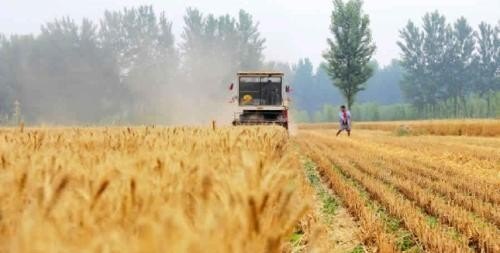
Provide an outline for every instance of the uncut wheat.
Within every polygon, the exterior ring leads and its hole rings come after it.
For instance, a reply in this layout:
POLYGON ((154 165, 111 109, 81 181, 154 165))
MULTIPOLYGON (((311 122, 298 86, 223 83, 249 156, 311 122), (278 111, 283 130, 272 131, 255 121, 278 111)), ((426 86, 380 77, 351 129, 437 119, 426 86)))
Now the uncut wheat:
POLYGON ((301 183, 299 163, 295 153, 289 151, 288 136, 283 129, 270 127, 206 129, 200 128, 164 128, 143 127, 139 128, 74 128, 0 129, 0 239, 0 252, 280 252, 290 248, 289 237, 309 206, 308 199, 301 199, 296 192, 301 183))

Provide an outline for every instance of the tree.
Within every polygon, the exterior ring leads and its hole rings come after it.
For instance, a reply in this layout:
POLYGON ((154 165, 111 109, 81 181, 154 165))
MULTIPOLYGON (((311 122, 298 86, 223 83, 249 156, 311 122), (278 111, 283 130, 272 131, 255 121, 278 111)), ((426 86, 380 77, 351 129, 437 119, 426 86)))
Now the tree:
POLYGON ((36 44, 37 44, 35 36, 30 35, 12 35, 8 38, 4 37, 1 42, 0 51, 0 103, 2 107, 0 111, 3 115, 4 121, 8 119, 8 117, 13 115, 15 110, 14 105, 16 101, 22 101, 24 91, 31 88, 27 83, 36 79, 31 71, 32 67, 33 52, 37 51, 36 44))
POLYGON ((189 76, 189 73, 194 73, 198 69, 203 69, 203 64, 201 56, 205 50, 205 46, 204 41, 206 42, 204 37, 205 22, 204 18, 202 14, 198 9, 188 8, 184 17, 184 29, 181 36, 182 40, 182 44, 180 46, 182 57, 182 62, 184 74, 189 76))
POLYGON ((447 59, 448 53, 451 47, 452 29, 446 22, 446 18, 437 11, 426 14, 423 19, 423 30, 424 34, 423 45, 424 74, 423 76, 426 86, 423 90, 426 99, 425 103, 430 106, 432 111, 434 110, 437 103, 449 97, 449 96, 446 92, 446 83, 449 82, 448 74, 449 68, 449 59, 447 59))
POLYGON ((363 103, 366 102, 374 102, 385 105, 398 103, 402 102, 402 96, 400 86, 400 82, 402 78, 402 68, 398 60, 392 60, 391 64, 387 66, 381 68, 377 67, 374 72, 373 76, 368 80, 367 85, 367 89, 359 93, 359 102, 363 103))
POLYGON ((478 43, 477 48, 477 53, 475 57, 475 82, 474 89, 480 96, 486 96, 488 107, 488 114, 490 114, 490 105, 491 101, 490 94, 494 91, 500 91, 500 24, 495 28, 483 22, 479 26, 479 30, 476 34, 476 38, 478 43))
POLYGON ((284 79, 286 84, 293 82, 295 74, 294 69, 293 71, 293 66, 286 62, 273 61, 270 61, 263 63, 263 69, 265 69, 271 71, 281 72, 284 73, 284 79))
POLYGON ((328 104, 339 105, 342 103, 342 96, 339 91, 339 90, 334 87, 330 78, 327 71, 327 64, 323 62, 317 67, 316 72, 314 78, 314 101, 315 103, 313 109, 318 111, 324 104, 328 104))
POLYGON ((254 23, 252 16, 244 10, 240 10, 239 15, 238 21, 237 28, 239 39, 239 57, 241 60, 239 67, 242 70, 255 70, 262 66, 263 56, 264 45, 266 41, 263 37, 262 39, 260 33, 258 30, 258 23, 254 23))
MULTIPOLYGON (((227 15, 218 16, 202 14, 194 9, 188 9, 185 18, 186 23, 179 53, 172 30, 172 24, 163 13, 157 15, 151 6, 141 6, 134 8, 127 8, 117 11, 106 11, 98 26, 88 20, 77 22, 68 17, 54 20, 43 25, 40 33, 36 35, 21 36, 13 35, 8 38, 0 34, 0 121, 5 122, 6 115, 12 115, 15 100, 19 101, 23 111, 23 116, 29 123, 52 122, 62 124, 127 121, 137 123, 155 122, 159 121, 173 123, 179 113, 168 109, 179 107, 192 108, 193 104, 202 104, 207 108, 212 105, 208 111, 212 111, 214 115, 200 115, 199 107, 183 114, 191 114, 197 122, 218 115, 230 115, 231 112, 220 112, 221 101, 227 98, 226 88, 238 70, 256 70, 263 64, 263 52, 265 40, 260 35, 257 24, 249 13, 242 10, 234 17, 227 15)), ((185 124, 186 117, 182 115, 182 119, 185 124)))
POLYGON ((294 92, 292 94, 293 103, 296 108, 310 112, 314 110, 312 107, 315 101, 315 97, 314 90, 315 92, 314 81, 314 73, 313 66, 310 60, 308 58, 304 59, 300 59, 297 65, 293 66, 294 74, 294 78, 291 86, 294 92))
POLYGON ((405 70, 401 86, 402 90, 405 96, 417 109, 421 114, 427 111, 426 109, 434 110, 439 101, 444 100, 450 96, 447 92, 446 87, 454 87, 450 84, 450 54, 454 54, 452 42, 453 31, 451 26, 447 25, 445 17, 440 14, 436 12, 426 14, 423 19, 423 27, 422 31, 410 20, 404 29, 400 31, 400 37, 403 41, 398 41, 398 46, 402 49, 401 64, 405 70))
POLYGON ((181 51, 183 60, 182 69, 183 80, 185 80, 186 88, 190 93, 191 98, 198 101, 205 99, 205 103, 209 103, 208 98, 216 98, 221 99, 227 95, 221 91, 227 90, 226 86, 233 80, 235 75, 239 68, 240 60, 238 53, 239 39, 236 20, 228 15, 217 17, 211 14, 205 16, 196 9, 188 8, 184 19, 185 23, 182 35, 181 51), (196 98, 192 96, 200 96, 196 98))
POLYGON ((472 28, 464 17, 461 17, 455 22, 451 42, 451 46, 448 51, 446 58, 448 58, 446 74, 448 72, 446 91, 449 98, 453 99, 454 107, 453 109, 455 118, 458 116, 459 105, 459 101, 461 101, 465 111, 466 103, 466 95, 470 92, 473 79, 472 80, 473 72, 473 56, 475 45, 474 33, 472 28))
POLYGON ((9 61, 7 57, 8 53, 8 47, 10 43, 9 42, 4 35, 0 34, 0 116, 9 115, 9 111, 11 107, 12 93, 12 87, 10 87, 9 82, 10 75, 9 70, 9 61))
POLYGON ((182 35, 181 49, 183 61, 182 71, 188 84, 199 89, 198 94, 203 94, 206 96, 220 98, 225 95, 221 91, 225 89, 225 86, 233 80, 236 72, 247 70, 256 70, 262 66, 263 62, 263 52, 265 40, 261 36, 258 30, 258 25, 253 20, 252 16, 241 9, 237 19, 228 15, 224 15, 217 17, 211 14, 203 15, 198 9, 188 8, 184 17, 185 26, 182 35))
POLYGON ((423 26, 421 31, 411 20, 400 33, 401 40, 398 44, 402 52, 401 66, 405 69, 401 86, 402 90, 405 96, 417 109, 420 116, 456 117, 461 116, 487 115, 491 116, 491 101, 494 92, 500 90, 500 83, 498 78, 500 57, 500 26, 495 28, 485 23, 480 24, 478 32, 474 32, 465 18, 461 17, 453 25, 447 24, 444 16, 436 12, 428 13, 423 17, 423 26), (488 114, 474 112, 477 104, 484 103, 488 110, 488 114))
POLYGON ((290 68, 289 64, 277 62, 267 62, 264 69, 283 72, 285 75, 285 80, 292 88, 291 97, 291 101, 296 112, 311 114, 314 112, 322 109, 324 105, 329 104, 339 105, 341 103, 342 97, 336 88, 332 86, 330 77, 326 71, 326 64, 323 63, 315 69, 308 57, 300 60, 290 68))
POLYGON ((51 121, 61 123, 94 122, 119 110, 113 98, 120 93, 118 86, 118 76, 111 74, 114 68, 108 61, 106 52, 98 46, 97 26, 88 20, 84 20, 79 24, 69 18, 62 18, 48 23, 42 26, 41 33, 36 40, 36 48, 29 59, 29 69, 25 70, 25 78, 21 84, 22 90, 21 103, 33 121, 51 121))
POLYGON ((424 82, 425 62, 423 48, 424 35, 416 25, 412 21, 408 21, 406 27, 400 31, 400 38, 403 40, 396 42, 401 49, 401 65, 405 70, 401 84, 401 89, 406 99, 412 103, 420 112, 423 111, 427 98, 424 92, 428 83, 424 82))
POLYGON ((369 27, 370 21, 368 16, 362 12, 362 0, 349 0, 346 4, 341 0, 334 0, 334 8, 331 18, 331 25, 330 29, 334 39, 328 39, 329 50, 323 55, 327 63, 327 70, 334 83, 342 92, 347 102, 349 108, 351 108, 357 93, 365 89, 364 83, 373 75, 373 67, 369 65, 371 59, 376 48, 372 40, 371 32, 369 27))
POLYGON ((179 56, 175 44, 175 40, 172 30, 172 24, 167 19, 164 13, 157 15, 151 6, 141 6, 137 8, 126 8, 120 11, 106 11, 100 27, 99 36, 103 48, 110 53, 119 74, 121 86, 126 87, 127 93, 123 95, 129 103, 123 105, 123 110, 138 116, 133 118, 137 121, 148 121, 148 115, 161 115, 163 119, 165 97, 171 90, 177 75, 179 63, 179 56))

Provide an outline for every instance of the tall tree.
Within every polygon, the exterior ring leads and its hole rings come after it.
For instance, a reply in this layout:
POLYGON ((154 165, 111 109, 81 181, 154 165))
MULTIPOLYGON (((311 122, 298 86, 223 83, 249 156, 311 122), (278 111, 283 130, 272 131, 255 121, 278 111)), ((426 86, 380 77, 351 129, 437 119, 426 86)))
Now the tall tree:
POLYGON ((294 79, 295 72, 294 72, 293 68, 290 64, 286 62, 273 61, 269 61, 264 63, 263 64, 263 69, 265 69, 271 71, 275 71, 284 73, 284 78, 286 84, 291 83, 294 79))
POLYGON ((181 51, 183 60, 182 69, 182 75, 186 81, 187 91, 191 93, 191 96, 200 96, 194 100, 199 100, 205 98, 221 98, 225 95, 222 91, 226 89, 226 87, 237 71, 239 62, 237 53, 238 42, 238 38, 235 19, 227 15, 216 17, 211 14, 205 16, 196 9, 188 8, 184 19, 185 23, 182 35, 181 51))
POLYGON ((488 105, 488 114, 490 114, 490 104, 491 102, 490 93, 494 91, 500 91, 500 23, 496 28, 486 23, 482 22, 479 26, 479 30, 476 34, 477 43, 477 53, 475 57, 475 74, 476 72, 474 90, 479 94, 486 97, 488 105))
POLYGON ((120 93, 117 85, 118 77, 111 74, 114 66, 108 64, 105 52, 97 45, 97 26, 89 21, 84 19, 80 25, 68 17, 47 23, 43 26, 41 32, 36 41, 36 50, 31 54, 30 67, 21 86, 23 89, 20 103, 29 111, 32 119, 38 121, 51 121, 61 123, 94 122, 116 110, 116 105, 112 99, 114 95, 120 93))
POLYGON ((398 60, 392 60, 388 66, 382 67, 377 67, 374 72, 374 75, 368 80, 367 85, 367 89, 359 93, 359 102, 363 103, 366 102, 373 102, 385 105, 400 103, 402 102, 402 96, 400 86, 400 82, 402 78, 402 68, 398 60))
POLYGON ((239 39, 239 57, 241 60, 239 66, 240 70, 256 70, 262 66, 264 45, 266 40, 262 38, 260 33, 258 29, 259 24, 254 22, 252 16, 244 10, 240 10, 238 20, 237 28, 239 39))
POLYGON ((436 11, 431 13, 427 13, 423 19, 423 27, 422 31, 410 20, 405 28, 399 32, 402 41, 397 42, 402 51, 401 64, 405 69, 405 73, 401 84, 402 90, 405 96, 417 109, 421 114, 429 109, 433 111, 438 102, 450 97, 447 91, 446 87, 454 87, 450 84, 450 54, 456 54, 453 50, 453 32, 452 27, 446 24, 446 18, 436 11))
POLYGON ((453 107, 455 117, 458 117, 459 105, 460 100, 464 108, 466 107, 466 96, 471 90, 473 71, 473 55, 475 47, 475 42, 474 33, 472 28, 464 17, 460 17, 454 24, 452 36, 451 46, 446 57, 448 60, 447 64, 448 82, 446 88, 446 92, 451 99, 453 99, 454 104, 453 107))
POLYGON ((182 57, 182 62, 183 70, 186 76, 189 76, 189 73, 194 73, 198 69, 203 68, 203 64, 201 56, 205 50, 204 37, 205 21, 202 13, 198 9, 188 8, 184 17, 184 29, 181 35, 182 40, 182 44, 180 46, 182 57))
POLYGON ((234 77, 237 71, 244 70, 256 70, 262 66, 264 45, 265 41, 261 36, 258 30, 258 24, 254 22, 252 16, 245 11, 241 10, 237 19, 227 15, 217 17, 211 14, 204 15, 196 9, 188 8, 184 19, 185 23, 182 38, 181 49, 183 61, 183 73, 186 77, 187 83, 202 90, 203 94, 213 97, 219 97, 224 94, 220 92, 234 77))
MULTIPOLYGON (((496 54, 496 60, 497 64, 500 64, 500 20, 498 20, 497 25, 495 29, 496 33, 496 43, 497 47, 496 54)), ((499 91, 500 89, 500 66, 497 66, 496 77, 496 88, 493 90, 499 91)), ((497 111, 500 110, 500 108, 497 108, 497 111)))
POLYGON ((425 61, 423 49, 424 34, 420 30, 412 21, 408 21, 406 27, 400 31, 400 38, 403 40, 396 42, 401 49, 401 64, 405 70, 401 84, 401 89, 406 99, 412 103, 419 111, 423 111, 427 98, 424 92, 428 83, 424 81, 425 65, 425 61))
POLYGON ((446 23, 446 18, 437 11, 426 14, 423 19, 423 26, 424 38, 423 42, 424 75, 426 87, 423 91, 426 98, 426 104, 430 106, 432 111, 438 102, 449 97, 449 96, 446 92, 446 84, 449 80, 447 74, 449 70, 449 59, 446 58, 451 46, 452 30, 451 26, 446 23))
POLYGON ((376 47, 373 41, 369 26, 370 22, 368 15, 364 14, 362 10, 363 1, 359 0, 350 0, 345 3, 341 0, 333 0, 334 8, 331 17, 331 26, 330 28, 333 38, 327 40, 330 49, 323 55, 327 63, 327 70, 335 85, 341 90, 347 102, 349 108, 351 108, 357 93, 365 89, 364 83, 373 75, 373 67, 369 63, 375 51, 376 47))
POLYGON ((327 64, 323 62, 318 66, 315 74, 314 79, 315 86, 314 87, 315 93, 314 100, 316 105, 313 106, 314 110, 319 110, 323 105, 327 104, 340 105, 342 102, 342 96, 338 89, 333 86, 330 78, 327 71, 327 64))
POLYGON ((8 38, 4 37, 0 51, 0 77, 1 75, 0 85, 3 89, 0 99, 3 106, 2 113, 5 115, 11 115, 14 111, 14 105, 15 101, 20 101, 24 104, 23 97, 24 91, 32 88, 27 83, 31 80, 33 80, 33 73, 30 73, 33 52, 35 51, 37 42, 34 36, 30 35, 13 35, 8 38))
MULTIPOLYGON (((112 53, 112 58, 119 73, 121 84, 128 89, 129 94, 123 94, 129 99, 129 104, 123 109, 133 115, 140 115, 159 114, 163 112, 163 95, 168 92, 176 76, 179 63, 171 22, 168 21, 164 13, 157 15, 151 6, 141 6, 136 8, 126 8, 120 11, 106 11, 101 23, 99 34, 101 44, 104 49, 112 53)), ((142 116, 134 119, 141 121, 149 120, 142 116)))
POLYGON ((305 59, 300 59, 297 65, 294 66, 294 79, 291 86, 294 91, 292 95, 293 103, 296 108, 300 108, 301 110, 305 110, 312 113, 313 109, 312 106, 315 102, 314 91, 315 91, 314 82, 314 73, 313 66, 310 60, 307 58, 305 59))
MULTIPOLYGON (((127 8, 117 11, 106 11, 98 26, 87 19, 80 23, 68 18, 57 19, 44 25, 38 35, 4 37, 0 34, 0 122, 8 114, 12 114, 14 102, 18 99, 28 122, 76 123, 81 122, 114 122, 118 120, 143 123, 164 118, 168 122, 178 113, 164 108, 189 107, 196 103, 214 104, 217 108, 221 108, 220 100, 227 97, 226 86, 234 78, 237 71, 258 69, 262 66, 265 39, 261 37, 257 24, 249 13, 241 10, 237 16, 224 15, 220 16, 204 15, 194 9, 188 9, 185 19, 186 23, 179 54, 172 31, 172 25, 163 13, 157 15, 151 6, 142 6, 134 8, 127 8)), ((194 117, 200 116, 199 110, 195 109, 194 117)))
POLYGON ((312 115, 314 111, 322 110, 324 105, 331 104, 339 105, 342 101, 342 97, 338 90, 331 84, 331 80, 326 70, 326 64, 323 63, 315 69, 309 59, 305 58, 300 60, 290 68, 288 64, 284 63, 279 63, 273 62, 267 63, 265 69, 281 71, 285 73, 285 81, 291 84, 292 89, 291 96, 291 100, 294 109, 304 115, 312 115))
MULTIPOLYGON (((12 102, 12 87, 10 87, 9 79, 10 75, 9 70, 9 59, 7 58, 8 54, 8 48, 9 42, 3 34, 0 34, 0 116, 3 117, 8 116, 10 112, 9 111, 11 107, 10 103, 12 102)), ((0 121, 2 120, 0 117, 0 121)))

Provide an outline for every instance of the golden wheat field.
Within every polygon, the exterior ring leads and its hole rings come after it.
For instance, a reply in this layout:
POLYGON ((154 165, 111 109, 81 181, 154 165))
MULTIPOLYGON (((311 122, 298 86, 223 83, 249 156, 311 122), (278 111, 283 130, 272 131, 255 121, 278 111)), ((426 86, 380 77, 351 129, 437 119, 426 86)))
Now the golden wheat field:
POLYGON ((500 137, 417 135, 401 135, 393 131, 365 130, 354 129, 352 137, 343 136, 335 137, 335 129, 327 125, 309 125, 292 137, 280 127, 205 128, 185 127, 84 128, 0 128, 0 252, 277 252, 500 252, 500 137))
MULTIPOLYGON (((363 122, 355 123, 355 127, 358 129, 374 130, 389 131, 394 132, 400 135, 435 135, 474 136, 500 137, 500 119, 468 119, 466 120, 436 120, 414 121, 403 121, 381 122, 363 122)), ((320 129, 318 128, 328 129, 336 126, 336 124, 309 124, 301 125, 301 129, 320 129)))

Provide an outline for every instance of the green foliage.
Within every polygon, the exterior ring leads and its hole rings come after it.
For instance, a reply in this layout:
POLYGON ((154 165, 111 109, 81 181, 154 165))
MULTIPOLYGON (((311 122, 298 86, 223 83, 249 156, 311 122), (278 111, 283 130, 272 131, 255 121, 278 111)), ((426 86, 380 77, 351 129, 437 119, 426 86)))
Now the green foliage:
POLYGON ((389 231, 394 232, 398 230, 401 225, 402 225, 400 220, 395 218, 389 218, 387 219, 386 220, 386 224, 389 230, 389 231))
POLYGON ((356 100, 361 103, 372 102, 381 104, 385 105, 399 103, 403 102, 403 98, 400 87, 400 82, 402 78, 402 68, 398 60, 393 60, 390 64, 384 67, 380 67, 376 64, 374 64, 375 68, 373 76, 367 81, 365 90, 361 91, 358 95, 356 100))
MULTIPOLYGON (((298 110, 310 113, 318 110, 322 108, 323 104, 336 103, 341 103, 341 96, 339 92, 335 87, 331 85, 331 80, 327 73, 325 64, 321 64, 315 70, 309 58, 304 59, 300 59, 297 64, 293 65, 291 70, 287 71, 285 68, 285 77, 289 81, 293 91, 291 94, 292 103, 292 107, 298 110)), ((278 70, 283 71, 283 68, 278 70)))
POLYGON ((439 223, 438 219, 434 216, 427 216, 426 219, 427 223, 429 224, 431 228, 433 228, 437 227, 439 223))
POLYGON ((462 17, 455 22, 451 37, 451 42, 449 43, 452 47, 448 51, 447 73, 447 81, 445 84, 445 99, 452 99, 453 103, 453 111, 455 115, 458 115, 460 109, 459 105, 465 105, 464 101, 466 97, 466 95, 470 93, 473 86, 473 77, 474 73, 473 66, 473 55, 475 47, 475 41, 472 29, 465 18, 462 17), (459 100, 463 101, 461 104, 459 100))
POLYGON ((247 70, 255 69, 261 66, 263 61, 263 55, 264 45, 266 40, 262 38, 260 33, 258 29, 258 24, 255 23, 252 16, 244 10, 240 10, 237 25, 238 36, 239 40, 238 49, 240 62, 239 65, 240 69, 247 70))
POLYGON ((452 112, 455 117, 469 116, 469 109, 476 106, 467 104, 469 97, 476 93, 488 103, 486 117, 493 117, 494 112, 491 105, 491 94, 500 90, 500 83, 498 77, 500 66, 500 26, 496 28, 481 22, 478 33, 474 31, 465 18, 461 17, 452 25, 448 24, 444 16, 436 11, 424 15, 422 30, 411 21, 400 32, 401 40, 398 44, 402 52, 401 64, 405 71, 401 84, 401 88, 406 98, 417 110, 421 117, 429 117, 429 115, 437 115, 441 117, 443 111, 447 111, 445 117, 449 117, 449 108, 452 107, 452 112))
MULTIPOLYGON (((406 120, 450 118, 485 118, 492 117, 489 113, 490 110, 496 112, 495 117, 500 117, 500 92, 491 93, 486 97, 473 94, 467 96, 464 100, 458 101, 458 108, 465 108, 457 113, 455 112, 455 100, 452 98, 438 103, 432 107, 423 107, 423 114, 417 110, 412 104, 402 104, 380 105, 376 103, 369 103, 355 104, 351 111, 353 121, 383 121, 406 120)), ((313 117, 309 122, 338 122, 337 112, 339 107, 325 104, 322 109, 313 113, 313 117)), ((404 128, 401 132, 395 134, 406 135, 404 128)), ((302 118, 307 119, 303 112, 302 118)))
POLYGON ((398 234, 398 237, 396 242, 398 249, 404 252, 409 250, 415 248, 415 251, 413 252, 420 252, 416 250, 418 249, 411 233, 407 232, 406 233, 402 233, 398 234))
POLYGON ((294 247, 298 247, 299 246, 304 235, 303 231, 295 231, 290 237, 290 241, 294 247))
POLYGON ((44 24, 37 35, 14 35, 7 37, 0 34, 0 122, 5 123, 13 120, 14 104, 16 100, 22 104, 23 118, 30 123, 50 122, 71 124, 78 123, 167 123, 173 121, 177 113, 170 108, 191 108, 194 103, 208 104, 227 99, 228 94, 223 92, 239 70, 267 69, 285 72, 287 81, 292 87, 292 114, 296 122, 336 122, 342 93, 347 99, 354 120, 390 120, 463 117, 500 117, 500 22, 496 27, 482 22, 475 32, 464 17, 449 25, 439 12, 428 13, 423 19, 422 28, 411 21, 401 31, 401 39, 398 43, 403 57, 382 68, 370 58, 375 48, 372 42, 368 16, 363 13, 361 0, 342 1, 335 0, 331 23, 332 38, 328 40, 329 50, 324 56, 326 61, 315 69, 309 58, 301 59, 294 65, 277 62, 263 63, 264 39, 259 32, 258 25, 250 14, 242 10, 236 16, 204 14, 195 9, 188 9, 184 18, 184 29, 177 47, 170 22, 164 13, 156 14, 151 5, 106 12, 98 23, 85 19, 78 23, 67 16, 44 24), (402 93, 406 98, 407 105, 401 101, 402 93), (360 103, 353 106, 355 98, 360 103))
MULTIPOLYGON (((309 59, 301 59, 293 66, 293 70, 286 64, 272 63, 267 65, 264 69, 283 71, 287 80, 291 83, 293 90, 291 94, 292 100, 292 106, 295 110, 308 113, 307 118, 315 118, 319 119, 321 117, 314 117, 315 112, 322 110, 324 104, 337 105, 341 105, 343 101, 341 93, 335 86, 332 86, 332 82, 326 70, 327 68, 324 62, 314 70, 309 59)), ((373 75, 366 83, 366 90, 361 91, 357 96, 357 102, 362 103, 370 102, 385 105, 398 103, 402 103, 403 99, 399 83, 402 77, 402 68, 398 60, 393 60, 390 65, 383 67, 376 67, 373 75)), ((370 63, 373 67, 378 66, 374 60, 370 63)))
POLYGON ((127 97, 128 105, 121 107, 122 111, 129 111, 128 121, 137 121, 146 123, 155 122, 150 114, 158 114, 150 108, 161 108, 164 104, 160 97, 154 95, 164 93, 166 86, 174 85, 174 79, 178 70, 179 59, 171 24, 163 13, 157 15, 151 6, 141 6, 137 8, 126 8, 120 11, 106 11, 100 25, 99 35, 101 39, 102 48, 111 55, 112 63, 119 78, 121 86, 126 88, 121 95, 127 97))
POLYGON ((350 0, 345 3, 341 0, 334 0, 334 8, 331 18, 331 25, 330 29, 334 39, 328 39, 329 50, 323 55, 327 63, 326 68, 335 85, 341 90, 347 101, 348 107, 351 108, 357 93, 365 89, 364 85, 368 79, 372 76, 374 68, 369 63, 376 48, 372 40, 372 36, 369 26, 370 22, 368 16, 362 12, 362 0, 350 0))
POLYGON ((493 102, 496 106, 494 106, 495 110, 494 109, 495 113, 495 117, 498 118, 500 118, 500 92, 496 92, 493 98, 494 99, 493 102))
POLYGON ((426 62, 430 54, 439 49, 439 44, 443 44, 444 35, 439 36, 440 41, 436 41, 435 34, 439 34, 436 30, 440 30, 442 34, 445 29, 444 18, 437 13, 428 14, 424 17, 425 29, 426 33, 421 31, 412 21, 409 21, 405 28, 400 32, 400 36, 404 42, 397 42, 402 51, 402 58, 401 63, 406 71, 401 85, 402 90, 408 100, 420 110, 427 104, 434 104, 438 98, 437 87, 436 82, 437 74, 428 71, 436 67, 435 65, 442 63, 443 59, 433 58, 431 63, 430 59, 428 64, 435 64, 427 66, 426 62), (426 34, 432 34, 426 37, 426 34))
POLYGON ((180 49, 176 47, 171 23, 164 13, 156 14, 151 5, 106 12, 97 24, 85 19, 79 23, 67 17, 43 24, 39 35, 0 37, 0 114, 3 123, 12 118, 14 101, 18 100, 23 106, 23 115, 29 123, 40 123, 49 122, 59 124, 98 123, 170 123, 178 113, 170 108, 183 107, 190 110, 195 103, 204 103, 201 98, 219 103, 227 99, 226 86, 239 70, 258 69, 262 64, 265 39, 261 37, 258 28, 251 15, 242 10, 235 18, 228 15, 219 16, 205 15, 194 9, 187 10, 180 49))
POLYGON ((337 200, 331 196, 328 192, 324 191, 320 193, 320 196, 323 204, 322 208, 322 212, 327 215, 335 215, 336 212, 339 207, 339 204, 337 200))
POLYGON ((199 10, 195 9, 189 8, 184 18, 185 24, 182 36, 181 51, 182 58, 184 62, 182 72, 189 85, 198 86, 205 83, 211 83, 216 84, 210 89, 206 89, 208 94, 201 93, 200 95, 207 96, 214 98, 221 98, 226 95, 220 91, 225 90, 227 85, 233 80, 236 72, 241 71, 259 69, 263 63, 263 52, 265 40, 261 36, 258 30, 258 25, 253 20, 252 16, 245 11, 241 10, 237 19, 227 15, 217 17, 211 14, 205 16, 199 10))
POLYGON ((359 245, 355 247, 351 252, 352 253, 364 253, 365 251, 363 246, 361 245, 359 245))
POLYGON ((316 191, 317 195, 321 201, 322 205, 321 210, 326 217, 328 221, 332 216, 336 214, 336 212, 340 205, 339 201, 331 195, 325 187, 324 187, 316 170, 316 166, 311 160, 307 160, 304 165, 306 175, 310 183, 316 191))
POLYGON ((316 91, 316 85, 314 79, 314 71, 313 66, 310 60, 307 58, 305 59, 300 59, 297 65, 293 66, 294 78, 291 86, 293 90, 293 105, 298 108, 302 108, 306 109, 312 107, 315 101, 316 91))

